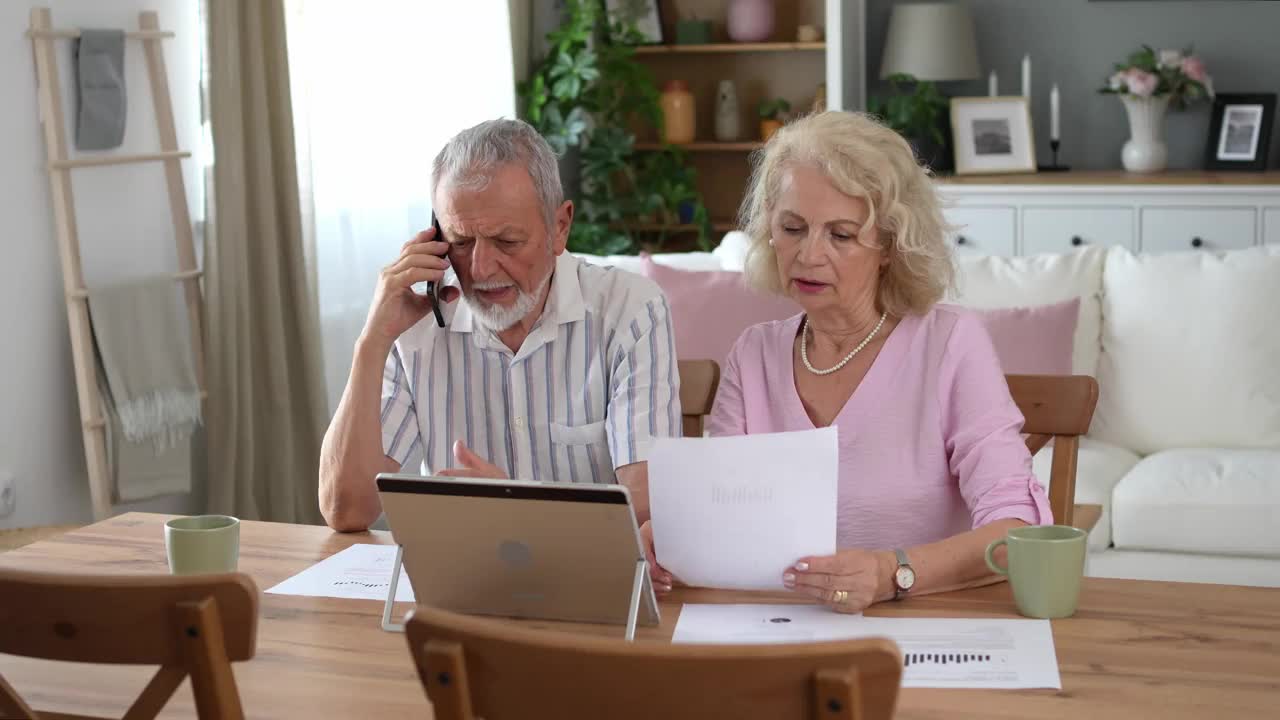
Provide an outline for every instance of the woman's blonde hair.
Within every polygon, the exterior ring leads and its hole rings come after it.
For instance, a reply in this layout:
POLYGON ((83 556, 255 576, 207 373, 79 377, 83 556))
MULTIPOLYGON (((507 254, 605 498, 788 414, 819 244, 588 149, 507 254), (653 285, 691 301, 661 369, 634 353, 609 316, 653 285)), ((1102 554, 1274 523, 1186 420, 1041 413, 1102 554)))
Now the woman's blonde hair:
POLYGON ((783 292, 774 248, 770 244, 771 218, 784 169, 795 164, 809 164, 822 170, 837 189, 847 195, 863 199, 870 209, 866 227, 878 227, 883 248, 888 254, 888 263, 879 283, 877 307, 895 317, 923 313, 940 301, 951 287, 955 273, 952 256, 944 238, 948 228, 942 214, 940 201, 927 170, 919 165, 909 144, 897 133, 864 113, 830 111, 807 116, 777 130, 764 149, 753 156, 752 180, 740 211, 739 224, 751 238, 744 271, 749 285, 765 291, 783 292))

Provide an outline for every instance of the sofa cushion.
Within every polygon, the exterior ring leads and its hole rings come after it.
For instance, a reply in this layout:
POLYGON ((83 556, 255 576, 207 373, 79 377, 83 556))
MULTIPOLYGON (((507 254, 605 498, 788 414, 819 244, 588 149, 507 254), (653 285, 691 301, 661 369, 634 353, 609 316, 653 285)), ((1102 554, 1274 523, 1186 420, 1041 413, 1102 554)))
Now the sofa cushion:
POLYGON ((1280 558, 1280 450, 1180 449, 1156 453, 1141 460, 1114 488, 1112 502, 1112 527, 1116 548, 1273 557, 1280 558))
MULTIPOLYGON (((683 253, 664 253, 649 255, 652 261, 658 264, 688 270, 718 270, 722 268, 722 259, 711 252, 687 252, 683 253)), ((572 254, 589 263, 601 266, 609 266, 638 274, 642 273, 642 255, 615 255, 603 256, 580 253, 572 254)))
POLYGON ((1073 338, 1078 323, 1080 299, 1074 298, 1064 302, 1032 307, 987 309, 976 311, 981 317, 990 335, 1003 370, 1007 374, 1032 374, 1069 375, 1072 371, 1073 338))
MULTIPOLYGON (((1102 550, 1112 543, 1112 501, 1113 489, 1140 459, 1137 455, 1128 450, 1083 437, 1078 452, 1075 503, 1080 504, 1096 504, 1102 507, 1100 519, 1088 536, 1088 545, 1091 550, 1102 550)), ((1033 457, 1033 471, 1042 485, 1049 488, 1053 447, 1049 446, 1043 449, 1033 457)))
POLYGON ((1102 354, 1098 374, 1100 397, 1090 435, 1145 455, 1164 449, 1196 447, 1280 448, 1280 333, 1272 316, 1280 306, 1280 248, 1258 248, 1222 253, 1201 252, 1136 255, 1117 247, 1108 255, 1104 275, 1102 354))
POLYGON ((712 359, 722 365, 730 350, 746 328, 759 323, 791 317, 800 311, 799 305, 786 297, 757 293, 746 286, 741 271, 687 271, 661 264, 646 256, 641 260, 641 272, 661 286, 670 306, 675 335, 677 357, 681 359, 712 359))
POLYGON ((1079 298, 1081 304, 1073 345, 1072 371, 1077 374, 1095 375, 1100 351, 1102 267, 1106 252, 1103 248, 1087 247, 1069 254, 1050 254, 1022 257, 964 256, 958 258, 957 288, 952 298, 956 303, 976 309, 1022 307, 1044 305, 1079 298))

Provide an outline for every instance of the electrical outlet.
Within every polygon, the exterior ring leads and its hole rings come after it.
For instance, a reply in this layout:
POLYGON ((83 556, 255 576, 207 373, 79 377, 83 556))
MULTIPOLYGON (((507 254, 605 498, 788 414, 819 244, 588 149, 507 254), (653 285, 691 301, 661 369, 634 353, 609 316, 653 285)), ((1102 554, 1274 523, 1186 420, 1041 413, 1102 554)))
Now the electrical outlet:
POLYGON ((15 476, 12 472, 0 470, 0 517, 5 517, 14 513, 16 509, 16 480, 15 476))

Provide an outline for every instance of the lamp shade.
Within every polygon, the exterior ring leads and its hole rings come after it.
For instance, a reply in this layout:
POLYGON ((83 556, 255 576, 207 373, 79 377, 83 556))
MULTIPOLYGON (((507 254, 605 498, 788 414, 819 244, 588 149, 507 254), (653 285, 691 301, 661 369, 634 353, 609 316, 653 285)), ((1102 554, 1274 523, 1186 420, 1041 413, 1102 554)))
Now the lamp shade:
POLYGON ((893 6, 881 65, 880 78, 901 73, 911 75, 920 80, 939 81, 974 79, 980 77, 973 20, 967 7, 956 3, 906 3, 893 6))

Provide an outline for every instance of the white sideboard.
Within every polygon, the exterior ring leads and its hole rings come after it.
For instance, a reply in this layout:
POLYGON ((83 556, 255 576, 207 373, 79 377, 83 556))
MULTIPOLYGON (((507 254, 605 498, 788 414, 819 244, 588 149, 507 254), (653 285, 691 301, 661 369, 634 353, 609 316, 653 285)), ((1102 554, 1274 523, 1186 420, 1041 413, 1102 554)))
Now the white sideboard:
POLYGON ((1264 243, 1280 244, 1280 172, 1250 173, 1172 172, 1137 176, 1120 172, 1067 172, 1012 176, 938 178, 938 184, 947 206, 944 214, 955 228, 952 238, 959 252, 996 255, 1023 255, 1068 251, 1081 245, 1124 246, 1136 252, 1237 249, 1264 243))

